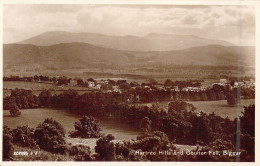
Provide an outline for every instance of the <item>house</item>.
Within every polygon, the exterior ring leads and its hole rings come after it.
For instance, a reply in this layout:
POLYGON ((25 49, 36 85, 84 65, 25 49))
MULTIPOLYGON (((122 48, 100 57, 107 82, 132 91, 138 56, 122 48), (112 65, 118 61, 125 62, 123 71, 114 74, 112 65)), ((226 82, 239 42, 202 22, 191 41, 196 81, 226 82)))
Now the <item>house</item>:
POLYGON ((77 86, 77 81, 73 79, 71 80, 70 81, 69 86, 77 86))
POLYGON ((97 84, 95 87, 95 89, 101 89, 101 84, 97 84))
POLYGON ((227 83, 227 79, 220 79, 220 83, 227 83))
POLYGON ((114 86, 112 87, 113 91, 113 92, 117 92, 121 93, 121 89, 120 91, 119 86, 114 86))
POLYGON ((88 81, 88 87, 93 88, 95 87, 95 83, 91 81, 88 81))

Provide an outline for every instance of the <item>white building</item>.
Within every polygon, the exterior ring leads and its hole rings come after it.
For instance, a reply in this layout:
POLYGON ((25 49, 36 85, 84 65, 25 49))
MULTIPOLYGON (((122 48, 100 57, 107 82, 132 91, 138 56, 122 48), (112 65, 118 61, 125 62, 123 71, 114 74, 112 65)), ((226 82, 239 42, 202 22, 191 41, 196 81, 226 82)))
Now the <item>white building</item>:
POLYGON ((95 83, 94 82, 88 81, 88 87, 93 88, 95 87, 95 83))
POLYGON ((220 79, 220 83, 227 83, 227 79, 220 79))
POLYGON ((95 87, 95 89, 101 89, 101 84, 97 84, 95 87))
POLYGON ((69 85, 72 86, 76 86, 77 85, 77 81, 73 79, 71 80, 70 81, 69 85))

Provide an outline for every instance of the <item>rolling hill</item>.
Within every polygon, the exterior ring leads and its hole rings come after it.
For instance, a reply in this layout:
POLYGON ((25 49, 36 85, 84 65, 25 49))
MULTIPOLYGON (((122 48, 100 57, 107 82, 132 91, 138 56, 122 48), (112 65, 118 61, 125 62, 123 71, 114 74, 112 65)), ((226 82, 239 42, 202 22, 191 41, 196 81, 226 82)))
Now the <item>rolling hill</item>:
POLYGON ((194 47, 209 45, 213 45, 232 46, 232 44, 228 42, 224 41, 207 39, 191 35, 180 35, 164 34, 152 33, 142 37, 134 36, 112 36, 100 34, 90 33, 74 33, 59 31, 50 31, 52 32, 47 32, 39 35, 17 43, 18 44, 31 44, 41 46, 49 46, 62 43, 70 43, 75 42, 88 43, 94 45, 118 50, 139 51, 164 51, 179 50, 194 47))
POLYGON ((193 64, 196 65, 207 65, 212 66, 235 65, 240 64, 244 66, 254 66, 255 60, 254 47, 240 47, 234 46, 228 47, 217 45, 212 45, 199 47, 195 47, 181 50, 169 51, 152 51, 148 52, 126 51, 105 48, 85 43, 63 43, 49 46, 39 46, 27 44, 5 44, 3 47, 3 51, 4 69, 10 69, 15 66, 28 68, 32 68, 34 66, 42 66, 42 69, 56 67, 68 68, 78 66, 83 66, 88 67, 87 64, 93 64, 98 63, 122 65, 133 64, 154 64, 159 63, 185 65, 193 64))

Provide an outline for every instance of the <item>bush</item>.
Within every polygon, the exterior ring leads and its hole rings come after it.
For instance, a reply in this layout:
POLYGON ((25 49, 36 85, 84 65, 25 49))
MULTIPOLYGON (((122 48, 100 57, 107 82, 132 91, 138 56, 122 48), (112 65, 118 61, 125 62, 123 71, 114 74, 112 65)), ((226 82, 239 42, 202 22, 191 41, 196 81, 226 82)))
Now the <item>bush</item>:
POLYGON ((253 138, 255 135, 255 105, 250 105, 252 106, 244 107, 244 110, 246 111, 242 112, 241 123, 241 132, 244 134, 248 134, 252 136, 253 138))
POLYGON ((148 117, 144 117, 141 121, 140 128, 142 132, 150 132, 151 130, 151 126, 152 122, 148 117))
POLYGON ((13 117, 21 115, 21 111, 20 113, 18 106, 15 104, 13 104, 10 108, 10 113, 12 117, 13 115, 13 117))
POLYGON ((195 161, 223 161, 221 162, 230 161, 235 161, 235 157, 231 157, 226 155, 221 155, 222 152, 225 151, 230 151, 235 152, 236 150, 232 143, 232 142, 222 139, 217 139, 213 141, 207 146, 205 146, 200 149, 196 149, 201 152, 206 152, 206 155, 199 155, 195 156, 195 161), (220 152, 220 155, 213 155, 208 153, 209 151, 214 152, 218 151, 219 152, 220 152))
POLYGON ((244 111, 245 110, 242 114, 243 114, 241 118, 241 131, 240 136, 241 148, 245 150, 246 152, 247 153, 243 155, 245 156, 241 156, 241 160, 246 161, 254 161, 255 159, 255 105, 250 105, 252 106, 244 107, 244 111))
POLYGON ((75 161, 90 161, 92 160, 91 155, 90 147, 82 145, 74 145, 76 146, 72 146, 69 150, 69 155, 74 156, 75 156, 75 161))
POLYGON ((122 156, 123 158, 127 158, 129 156, 130 150, 127 146, 124 145, 124 143, 119 143, 119 142, 115 144, 115 151, 117 156, 122 156))
POLYGON ((13 142, 18 144, 20 146, 33 148, 37 148, 37 145, 33 137, 34 135, 34 129, 32 128, 27 127, 29 126, 20 126, 22 127, 17 127, 17 128, 13 130, 13 142))
POLYGON ((184 101, 178 100, 174 101, 173 101, 168 104, 168 112, 171 113, 175 112, 192 111, 196 110, 196 107, 192 104, 188 103, 184 101))
POLYGON ((44 122, 38 125, 34 133, 34 137, 37 143, 41 149, 51 152, 56 153, 64 154, 66 152, 65 139, 64 141, 65 133, 64 129, 61 124, 51 118, 48 118, 44 120, 44 122))
POLYGON ((98 138, 102 136, 101 131, 101 129, 98 121, 92 117, 85 116, 84 118, 80 119, 80 122, 75 122, 74 127, 75 127, 75 131, 70 132, 69 136, 75 138, 75 137, 86 138, 98 138))
POLYGON ((238 89, 236 88, 234 88, 234 89, 230 91, 226 94, 227 104, 232 106, 236 105, 239 101, 238 100, 238 91, 237 93, 238 89))
POLYGON ((12 132, 11 129, 6 126, 4 126, 3 133, 3 159, 4 161, 11 160, 12 160, 13 151, 14 147, 13 149, 12 138, 13 140, 12 136, 12 132))
POLYGON ((95 152, 99 155, 96 158, 97 161, 114 161, 115 159, 115 146, 113 142, 110 142, 116 138, 110 134, 97 140, 95 148, 95 152))
POLYGON ((132 148, 136 150, 139 149, 141 149, 143 151, 155 151, 164 150, 168 150, 168 145, 169 147, 170 142, 167 136, 164 132, 159 131, 155 131, 151 133, 145 133, 144 135, 138 136, 136 141, 132 144, 132 148))
POLYGON ((157 154, 161 151, 162 152, 168 151, 167 152, 173 153, 174 150, 176 150, 175 146, 170 142, 166 134, 162 132, 158 131, 155 131, 150 133, 146 133, 140 136, 138 136, 136 140, 132 140, 130 141, 124 142, 124 145, 118 146, 117 144, 116 148, 117 152, 115 153, 120 154, 119 152, 121 151, 121 155, 125 157, 125 160, 136 161, 170 161, 175 160, 176 156, 172 155, 161 155, 157 154), (153 152, 158 153, 155 155, 151 155, 147 154, 141 155, 135 153, 137 152, 153 152))

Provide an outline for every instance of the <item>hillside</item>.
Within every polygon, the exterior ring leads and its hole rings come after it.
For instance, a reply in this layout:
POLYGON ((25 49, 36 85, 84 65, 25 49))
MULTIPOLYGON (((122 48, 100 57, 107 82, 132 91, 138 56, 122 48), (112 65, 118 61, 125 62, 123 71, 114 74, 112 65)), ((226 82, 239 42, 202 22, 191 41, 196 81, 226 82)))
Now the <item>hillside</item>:
POLYGON ((189 35, 179 35, 159 34, 153 33, 142 37, 134 36, 112 36, 100 34, 90 33, 74 33, 59 31, 50 31, 52 32, 47 32, 39 35, 17 43, 18 44, 31 44, 41 46, 48 46, 63 43, 67 43, 78 42, 87 43, 98 46, 120 50, 137 51, 162 51, 179 50, 194 47, 209 45, 214 45, 231 46, 232 44, 225 41, 206 39, 195 36, 189 35))
POLYGON ((169 64, 169 63, 181 65, 187 65, 191 64, 216 66, 221 65, 236 65, 239 63, 244 66, 254 66, 254 47, 227 47, 216 45, 197 47, 182 50, 172 51, 168 51, 134 52, 117 50, 94 46, 86 43, 64 43, 50 46, 39 46, 24 44, 4 44, 3 49, 4 69, 11 69, 16 66, 28 68, 32 68, 41 66, 42 69, 51 68, 58 68, 62 67, 64 69, 72 67, 83 66, 87 68, 87 64, 91 64, 100 63, 121 65, 134 64, 165 63, 169 64))

